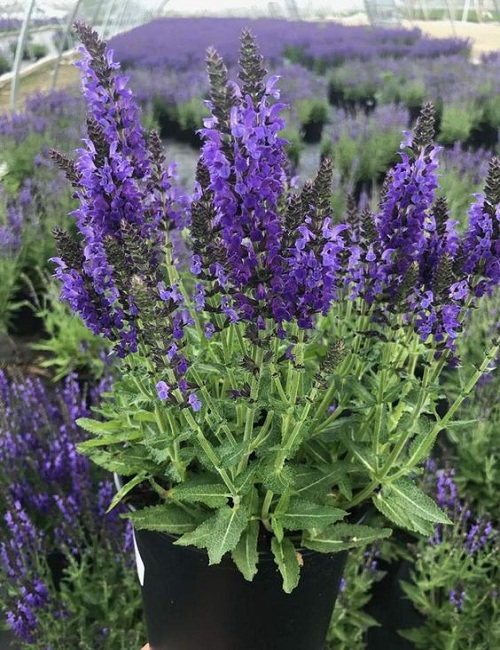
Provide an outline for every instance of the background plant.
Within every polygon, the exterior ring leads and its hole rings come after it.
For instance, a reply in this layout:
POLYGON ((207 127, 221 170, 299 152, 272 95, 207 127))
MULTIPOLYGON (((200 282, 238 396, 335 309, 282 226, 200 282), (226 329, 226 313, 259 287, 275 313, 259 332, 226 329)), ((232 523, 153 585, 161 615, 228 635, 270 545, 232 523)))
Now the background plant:
POLYGON ((498 530, 486 516, 475 517, 467 505, 459 499, 452 471, 437 472, 438 501, 449 513, 454 525, 450 527, 437 527, 434 536, 428 541, 420 541, 415 548, 415 562, 412 574, 412 581, 402 584, 403 589, 414 605, 425 617, 420 627, 409 630, 401 630, 402 636, 412 641, 417 649, 433 647, 437 650, 455 648, 485 649, 497 646, 500 639, 500 606, 498 598, 499 570, 497 559, 499 550, 498 530))
POLYGON ((139 589, 134 569, 130 530, 126 531, 118 513, 104 514, 115 486, 102 473, 90 467, 86 459, 76 453, 76 444, 81 438, 81 432, 75 423, 76 418, 90 414, 90 407, 96 404, 105 383, 87 395, 81 391, 75 377, 69 377, 61 386, 48 388, 37 378, 10 378, 2 371, 0 375, 0 456, 2 469, 0 473, 1 514, 0 573, 1 577, 0 607, 16 637, 17 647, 44 648, 51 646, 96 648, 136 647, 144 640, 141 616, 139 589), (127 585, 117 606, 116 584, 127 585), (128 560, 117 563, 115 557, 124 555, 128 560))
POLYGON ((108 355, 107 347, 103 339, 93 334, 76 314, 70 311, 67 305, 59 300, 59 287, 51 277, 45 276, 44 291, 39 298, 35 296, 35 302, 32 307, 36 315, 41 321, 44 333, 43 339, 30 345, 32 349, 44 353, 38 364, 41 368, 50 369, 54 382, 75 373, 84 380, 93 382, 98 381, 102 378, 104 373, 110 371, 111 361, 108 355))

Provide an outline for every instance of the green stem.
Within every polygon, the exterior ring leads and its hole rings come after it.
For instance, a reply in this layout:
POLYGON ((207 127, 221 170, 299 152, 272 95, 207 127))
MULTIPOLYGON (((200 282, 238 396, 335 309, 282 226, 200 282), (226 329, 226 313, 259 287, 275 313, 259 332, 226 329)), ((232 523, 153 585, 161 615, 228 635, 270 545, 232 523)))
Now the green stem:
MULTIPOLYGON (((232 432, 225 420, 225 419, 220 413, 210 393, 207 389, 204 382, 195 368, 191 368, 190 371, 199 388, 201 395, 205 401, 206 405, 215 416, 212 421, 219 425, 226 435, 228 440, 234 445, 237 443, 232 432)), ((207 415, 207 421, 208 419, 208 413, 207 415)))
POLYGON ((220 460, 217 455, 211 444, 205 436, 201 428, 187 407, 186 409, 183 409, 183 415, 187 423, 195 432, 200 445, 212 464, 214 468, 219 474, 232 495, 237 495, 237 490, 226 470, 221 467, 220 460))
POLYGON ((367 486, 345 505, 339 506, 348 511, 357 505, 365 501, 375 490, 379 485, 379 480, 372 480, 367 486))
POLYGON ((421 458, 432 446, 439 432, 444 429, 460 407, 464 401, 472 391, 479 380, 489 367, 492 361, 496 359, 500 349, 500 345, 496 343, 487 354, 481 365, 472 376, 449 408, 445 415, 437 421, 431 430, 426 436, 419 448, 408 460, 404 468, 395 473, 391 478, 396 479, 408 473, 408 470, 420 462, 421 458))
POLYGON ((384 410, 383 398, 387 379, 387 370, 382 369, 380 373, 380 382, 378 388, 377 403, 374 408, 374 420, 373 439, 372 448, 374 452, 376 471, 378 471, 379 450, 380 442, 380 436, 382 428, 382 418, 384 410))
POLYGON ((419 417, 428 397, 427 387, 429 383, 429 371, 427 366, 426 366, 419 393, 416 404, 411 416, 410 420, 406 426, 406 431, 401 434, 390 455, 378 475, 378 479, 382 480, 394 466, 395 463, 409 440, 413 434, 413 426, 419 417))
MULTIPOLYGON (((289 434, 290 425, 296 411, 298 393, 301 375, 300 369, 303 365, 304 361, 304 330, 299 330, 297 348, 295 363, 299 369, 298 371, 294 366, 294 362, 290 359, 286 386, 286 390, 289 396, 288 400, 289 405, 282 419, 281 444, 281 448, 276 460, 276 468, 282 468, 287 454, 291 447, 291 438, 295 438, 297 434, 297 426, 289 434)), ((308 403, 305 408, 309 411, 312 403, 308 403)), ((302 417, 299 423, 302 424, 302 417)))
POLYGON ((250 444, 254 431, 254 426, 255 414, 257 410, 259 401, 258 399, 259 395, 260 380, 262 373, 263 355, 263 351, 262 347, 256 347, 253 357, 253 361, 258 369, 258 373, 253 375, 251 383, 249 405, 247 405, 243 442, 246 449, 240 460, 237 470, 238 475, 246 468, 248 462, 248 458, 250 454, 250 444))
POLYGON ((250 453, 259 447, 266 437, 267 437, 270 426, 274 417, 274 411, 268 411, 266 418, 258 434, 252 442, 251 446, 250 453))
POLYGON ((274 497, 274 492, 268 490, 264 498, 262 507, 261 516, 261 520, 264 526, 268 531, 272 531, 272 527, 269 518, 269 512, 272 501, 274 497))

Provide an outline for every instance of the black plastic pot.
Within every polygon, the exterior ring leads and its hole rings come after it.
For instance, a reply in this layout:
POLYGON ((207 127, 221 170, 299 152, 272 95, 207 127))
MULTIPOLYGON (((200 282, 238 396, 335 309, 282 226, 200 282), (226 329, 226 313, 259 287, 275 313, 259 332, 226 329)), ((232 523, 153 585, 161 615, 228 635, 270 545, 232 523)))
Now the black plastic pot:
POLYGON ((303 141, 309 144, 314 144, 320 142, 321 140, 324 124, 324 122, 310 121, 303 124, 301 129, 302 137, 303 141))
POLYGON ((36 315, 32 305, 32 295, 28 291, 20 290, 12 298, 12 303, 20 303, 20 305, 12 315, 8 328, 8 333, 18 336, 38 336, 43 334, 44 328, 42 319, 36 315))
POLYGON ((290 594, 283 593, 281 577, 270 553, 261 553, 258 572, 251 583, 245 580, 229 558, 225 557, 221 564, 209 566, 206 554, 196 548, 175 546, 173 537, 157 532, 140 530, 135 532, 137 545, 144 566, 143 599, 151 650, 322 650, 348 553, 326 554, 303 551, 304 562, 298 587, 290 594))
POLYGON ((414 649, 414 644, 399 635, 398 630, 420 627, 424 621, 424 617, 417 611, 400 586, 400 581, 410 581, 413 564, 404 559, 390 564, 379 563, 379 568, 386 570, 386 574, 382 580, 374 585, 370 602, 364 608, 366 612, 377 620, 379 626, 370 628, 366 634, 365 643, 367 650, 410 650, 414 649))

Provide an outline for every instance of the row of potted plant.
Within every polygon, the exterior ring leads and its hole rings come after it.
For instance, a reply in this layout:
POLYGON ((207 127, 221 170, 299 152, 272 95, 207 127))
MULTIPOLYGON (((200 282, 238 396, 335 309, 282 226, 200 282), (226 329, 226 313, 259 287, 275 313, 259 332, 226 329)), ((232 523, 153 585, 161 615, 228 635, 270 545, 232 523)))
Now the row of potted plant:
POLYGON ((202 64, 206 47, 215 46, 230 67, 236 64, 238 59, 238 34, 243 28, 250 27, 259 40, 263 54, 270 65, 280 62, 284 58, 292 63, 299 63, 321 74, 327 69, 353 59, 370 60, 374 55, 397 59, 404 57, 431 59, 441 55, 461 54, 466 58, 470 49, 468 41, 460 39, 434 39, 426 37, 417 29, 383 28, 360 26, 348 26, 333 22, 300 21, 277 19, 208 18, 185 18, 170 17, 158 19, 112 38, 109 44, 125 68, 142 67, 161 67, 173 69, 183 69, 202 64))
POLYGON ((495 90, 500 82, 500 67, 497 57, 486 58, 479 64, 467 61, 461 56, 456 55, 434 59, 424 62, 407 58, 396 61, 377 57, 365 62, 351 60, 340 66, 330 74, 328 96, 331 104, 352 112, 357 108, 369 113, 377 105, 389 103, 400 103, 407 107, 413 122, 426 101, 433 101, 439 109, 437 130, 440 141, 446 145, 453 145, 456 140, 475 146, 495 147, 498 142, 498 132, 500 128, 500 104, 495 90))

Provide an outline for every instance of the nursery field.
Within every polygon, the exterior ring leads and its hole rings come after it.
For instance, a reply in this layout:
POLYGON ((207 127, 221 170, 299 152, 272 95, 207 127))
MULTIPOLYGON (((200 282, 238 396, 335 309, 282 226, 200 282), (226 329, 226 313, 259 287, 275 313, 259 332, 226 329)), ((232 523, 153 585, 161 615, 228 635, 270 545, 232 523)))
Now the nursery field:
MULTIPOLYGON (((475 25, 452 36, 444 26, 368 29, 366 26, 256 19, 249 24, 264 59, 267 74, 258 76, 263 63, 241 34, 249 22, 241 19, 160 19, 112 38, 112 59, 85 32, 87 52, 78 67, 63 66, 57 91, 48 91, 50 77, 43 71, 21 81, 22 109, 8 112, 8 83, 0 87, 0 649, 139 650, 148 638, 135 564, 132 528, 124 501, 109 510, 116 491, 110 470, 131 479, 119 492, 125 495, 150 477, 156 464, 171 462, 173 469, 151 482, 158 500, 182 495, 182 482, 195 465, 208 472, 214 458, 221 460, 211 479, 184 488, 178 534, 186 532, 212 558, 230 554, 241 570, 240 529, 232 545, 214 551, 208 536, 184 527, 189 516, 235 503, 228 499, 226 477, 242 468, 264 496, 263 520, 283 547, 282 557, 272 548, 285 588, 296 578, 287 571, 292 563, 298 579, 300 554, 290 541, 308 517, 319 521, 333 502, 337 506, 330 525, 353 507, 358 520, 369 525, 366 545, 344 536, 336 542, 351 547, 323 650, 491 650, 500 646, 500 56, 497 25, 475 25), (274 438, 273 421, 296 422, 319 432, 313 442, 274 438), (169 447, 174 405, 189 425, 169 447), (117 428, 110 412, 123 429, 120 453, 112 454, 117 428), (191 447, 188 429, 198 431, 201 448, 191 447), (325 427, 307 413, 317 405, 325 427), (310 463, 314 489, 304 486, 310 463), (279 474, 296 452, 296 466, 279 474), (198 353, 191 369, 187 351, 198 353), (224 266, 223 249, 235 267, 224 266), (321 502, 317 484, 328 489, 321 502)), ((313 550, 325 542, 319 523, 301 539, 313 550)))

